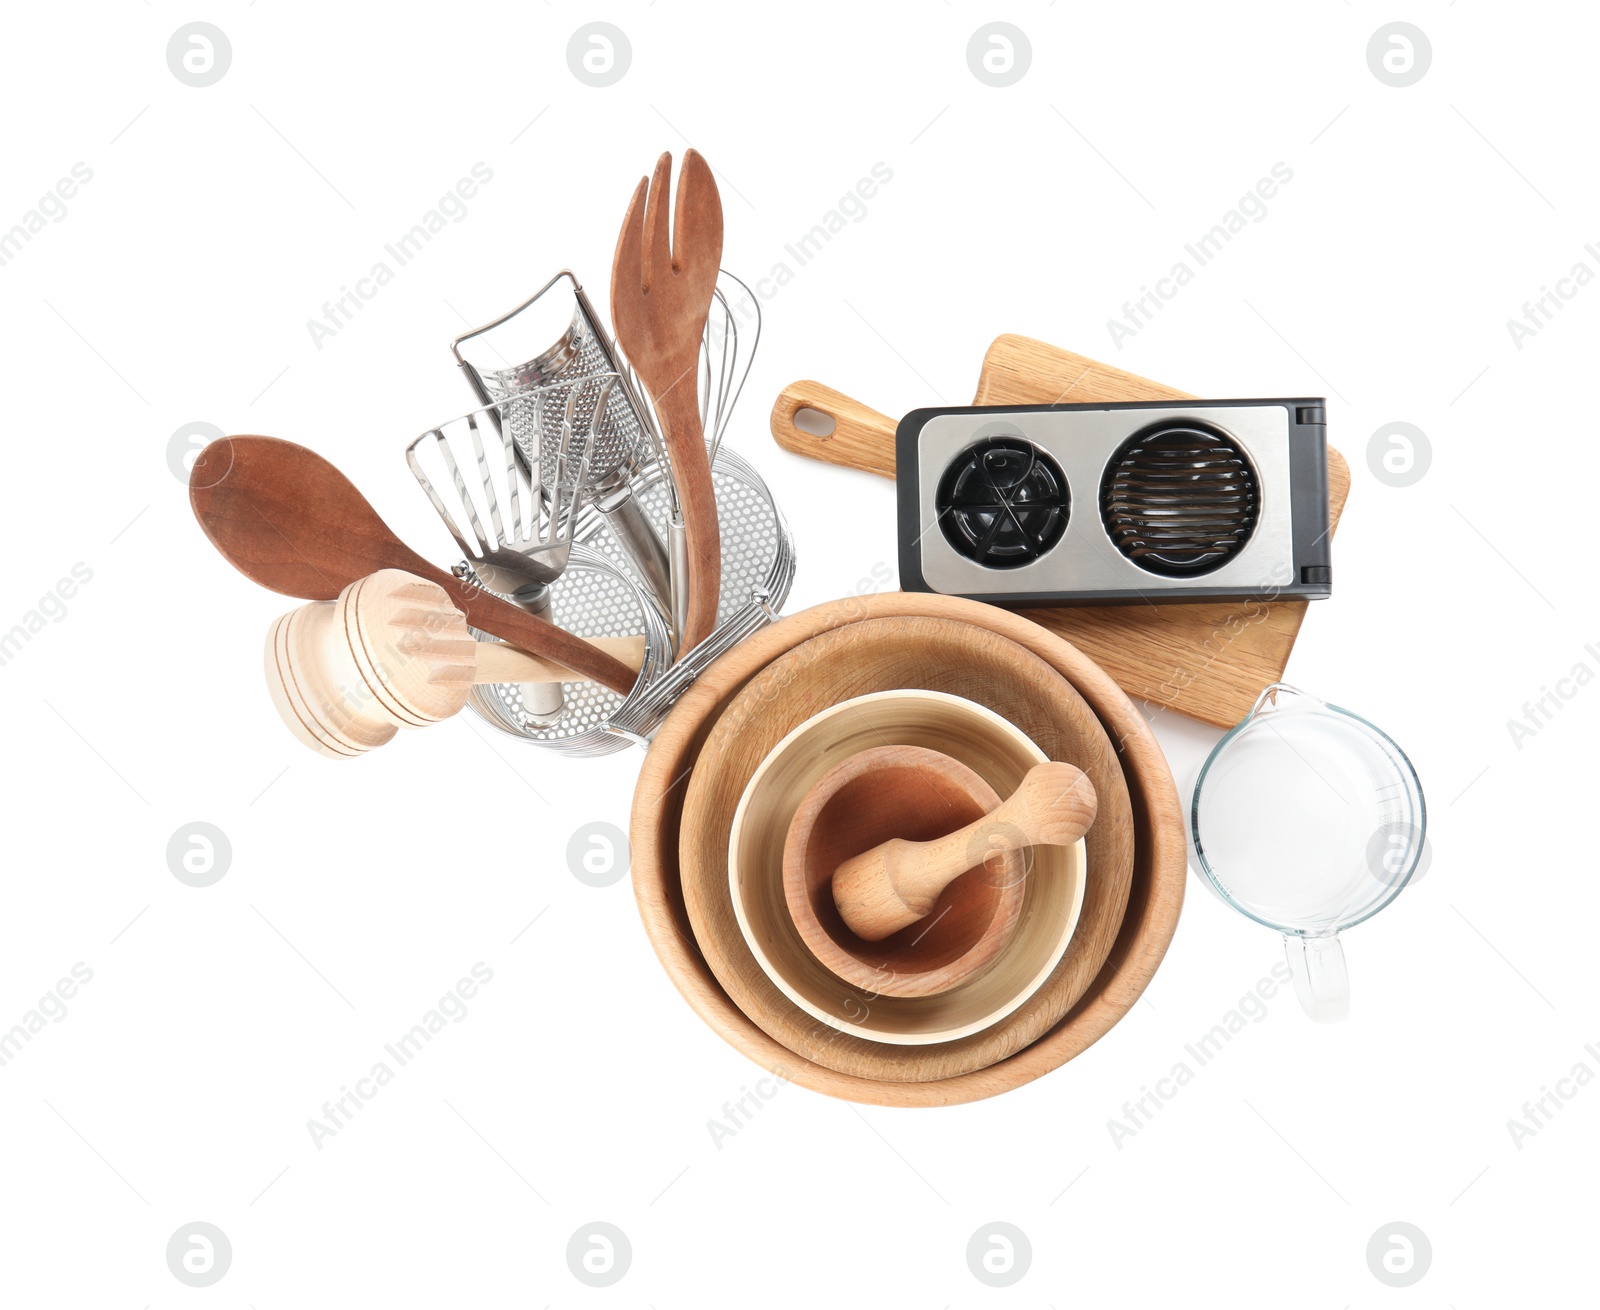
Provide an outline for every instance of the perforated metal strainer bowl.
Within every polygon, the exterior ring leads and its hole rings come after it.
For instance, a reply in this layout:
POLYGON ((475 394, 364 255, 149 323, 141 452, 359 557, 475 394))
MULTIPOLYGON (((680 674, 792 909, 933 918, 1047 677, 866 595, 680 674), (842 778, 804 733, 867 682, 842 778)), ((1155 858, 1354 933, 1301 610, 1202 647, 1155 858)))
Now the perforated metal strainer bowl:
MULTIPOLYGON (((671 660, 670 636, 663 614, 645 598, 636 583, 597 551, 577 543, 571 549, 567 570, 552 586, 550 620, 578 636, 644 635, 644 658, 633 696, 657 677, 671 660)), ((605 731, 603 726, 628 699, 595 682, 580 681, 563 684, 563 708, 556 722, 527 704, 520 684, 483 684, 473 687, 467 703, 489 723, 504 732, 576 756, 594 756, 613 753, 629 743, 605 731)), ((497 640, 474 629, 477 640, 497 640)))
MULTIPOLYGON (((645 661, 633 692, 625 698, 593 683, 565 683, 566 711, 558 723, 542 727, 523 711, 519 687, 507 683, 474 687, 469 703, 491 725, 507 733, 572 755, 595 756, 613 753, 635 742, 646 743, 677 698, 714 659, 776 616, 787 596, 795 573, 794 541, 761 476, 741 456, 724 448, 713 464, 713 483, 719 511, 723 561, 718 626, 708 638, 673 665, 666 618, 631 571, 632 561, 611 533, 604 517, 590 509, 581 517, 568 569, 551 587, 553 622, 582 637, 645 635, 645 661)), ((650 466, 635 479, 635 496, 655 523, 663 524, 669 512, 669 498, 659 466, 650 466)))

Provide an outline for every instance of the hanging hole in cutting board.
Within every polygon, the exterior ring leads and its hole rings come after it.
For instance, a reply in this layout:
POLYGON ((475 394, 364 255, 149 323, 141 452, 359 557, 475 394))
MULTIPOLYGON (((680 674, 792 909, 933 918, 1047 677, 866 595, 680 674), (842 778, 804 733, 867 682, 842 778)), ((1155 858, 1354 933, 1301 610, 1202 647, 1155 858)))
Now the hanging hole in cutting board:
POLYGON ((804 434, 820 438, 830 437, 835 431, 836 423, 831 415, 812 407, 801 407, 795 411, 792 420, 794 427, 804 434))

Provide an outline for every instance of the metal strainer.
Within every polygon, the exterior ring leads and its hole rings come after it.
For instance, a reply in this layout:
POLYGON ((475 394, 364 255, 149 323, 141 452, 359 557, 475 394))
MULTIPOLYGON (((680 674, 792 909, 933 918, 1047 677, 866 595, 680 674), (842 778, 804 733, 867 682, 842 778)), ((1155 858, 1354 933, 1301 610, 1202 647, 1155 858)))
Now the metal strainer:
MULTIPOLYGON (((551 619, 573 634, 586 637, 643 634, 646 647, 635 692, 626 699, 598 683, 584 681, 562 684, 564 707, 556 723, 526 700, 526 689, 520 684, 479 684, 472 689, 468 702, 488 723, 504 732, 580 757, 614 753, 628 742, 604 731, 603 724, 642 688, 658 678, 672 661, 671 641, 664 616, 628 574, 590 546, 579 544, 572 546, 567 570, 552 586, 551 619)), ((478 640, 496 640, 474 629, 478 640)))
MULTIPOLYGON (((497 684, 475 687, 469 702, 494 728, 572 755, 593 756, 615 753, 633 742, 646 743, 677 698, 714 659, 772 619, 786 599, 796 571, 792 534, 759 474, 738 454, 723 448, 713 464, 713 482, 720 518, 723 567, 717 629, 674 665, 665 619, 622 568, 625 555, 604 516, 590 507, 581 515, 568 569, 551 587, 553 622, 580 636, 645 635, 646 659, 634 691, 626 699, 592 682, 564 683, 566 710, 559 724, 544 726, 526 712, 517 686, 497 684)), ((671 510, 667 487, 659 465, 650 464, 634 480, 635 499, 654 524, 665 524, 671 510)))

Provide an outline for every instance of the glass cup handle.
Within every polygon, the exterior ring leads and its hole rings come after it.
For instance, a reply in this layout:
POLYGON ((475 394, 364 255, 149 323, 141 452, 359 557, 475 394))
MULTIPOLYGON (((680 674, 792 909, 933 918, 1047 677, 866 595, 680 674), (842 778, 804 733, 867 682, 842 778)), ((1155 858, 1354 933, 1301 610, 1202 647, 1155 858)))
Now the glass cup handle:
POLYGON ((1306 1013, 1319 1022, 1337 1022, 1349 1018, 1349 989, 1347 968, 1341 941, 1336 934, 1318 937, 1284 934, 1286 958, 1293 977, 1296 993, 1306 1013))

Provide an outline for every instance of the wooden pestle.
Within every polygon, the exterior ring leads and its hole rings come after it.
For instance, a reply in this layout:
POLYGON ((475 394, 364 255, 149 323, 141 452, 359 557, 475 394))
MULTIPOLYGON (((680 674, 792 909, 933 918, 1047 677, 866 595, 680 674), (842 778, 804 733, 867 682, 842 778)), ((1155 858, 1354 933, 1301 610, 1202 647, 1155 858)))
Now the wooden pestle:
POLYGON ((1038 845, 1068 845, 1080 839, 1094 821, 1098 801, 1088 777, 1071 764, 1050 761, 1031 768, 1014 794, 985 817, 940 839, 917 843, 894 838, 841 864, 833 875, 834 901, 846 925, 863 940, 878 941, 929 914, 944 888, 957 877, 996 855, 1038 845))

